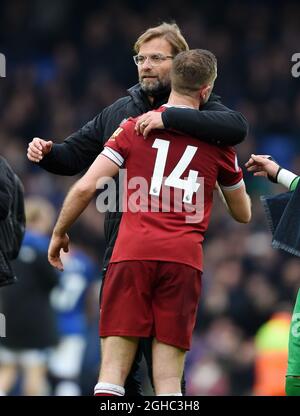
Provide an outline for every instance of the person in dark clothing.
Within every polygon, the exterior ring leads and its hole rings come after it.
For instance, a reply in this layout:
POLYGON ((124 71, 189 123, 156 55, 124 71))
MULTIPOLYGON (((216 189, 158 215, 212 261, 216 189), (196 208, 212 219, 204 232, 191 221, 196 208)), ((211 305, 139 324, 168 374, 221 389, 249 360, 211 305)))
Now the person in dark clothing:
MULTIPOLYGON (((282 167, 270 156, 256 155, 252 154, 246 165, 248 171, 253 172, 255 176, 260 176, 268 178, 271 182, 280 184, 287 188, 289 192, 285 192, 273 197, 268 196, 263 198, 264 204, 268 219, 268 221, 271 226, 273 235, 272 242, 272 246, 283 250, 300 258, 300 236, 299 217, 300 195, 300 177, 292 172, 282 167)), ((300 329, 300 290, 299 288, 293 310, 289 333, 288 352, 288 363, 286 372, 285 391, 287 396, 300 396, 300 329)))
POLYGON ((1 309, 8 324, 5 338, 1 338, 0 349, 0 395, 9 394, 14 385, 18 375, 18 367, 21 366, 23 378, 22 394, 32 396, 46 394, 46 370, 47 348, 56 345, 58 341, 58 332, 56 322, 56 316, 50 304, 50 293, 58 281, 58 275, 49 265, 47 259, 47 250, 49 242, 48 233, 53 224, 55 217, 55 210, 49 203, 41 198, 31 198, 26 201, 26 215, 28 226, 18 258, 13 263, 13 268, 18 278, 17 284, 2 289, 0 295, 1 309))
MULTIPOLYGON (((41 167, 52 173, 63 175, 75 175, 88 168, 103 149, 104 144, 118 127, 123 120, 129 117, 136 117, 144 113, 157 108, 167 101, 170 91, 170 71, 172 63, 172 58, 182 51, 187 50, 188 46, 177 25, 164 23, 148 30, 140 36, 135 45, 135 50, 138 54, 135 61, 138 66, 139 78, 139 83, 128 90, 128 96, 121 98, 104 110, 79 130, 71 135, 61 144, 54 144, 50 141, 34 138, 28 147, 28 159, 34 162, 39 162, 41 167), (145 46, 153 39, 160 39, 168 44, 169 54, 162 54, 157 51, 148 51, 146 57, 139 54, 141 45, 145 46)), ((207 103, 201 106, 201 111, 178 108, 168 108, 162 116, 162 121, 165 128, 178 130, 217 145, 234 145, 243 141, 247 133, 247 123, 245 119, 240 113, 230 110, 222 104, 217 96, 212 94, 207 103)), ((103 262, 103 274, 104 278, 117 236, 121 217, 121 213, 116 205, 116 212, 107 212, 105 220, 105 236, 107 245, 103 262)), ((126 383, 126 395, 133 395, 140 394, 140 385, 136 377, 142 350, 138 349, 138 354, 126 383)), ((148 367, 149 377, 152 373, 151 364, 151 357, 146 356, 148 367)), ((145 340, 140 345, 143 350, 143 343, 152 342, 145 340)), ((144 354, 150 350, 150 348, 144 348, 144 354)))
POLYGON ((24 204, 23 185, 6 160, 2 157, 0 157, 0 287, 14 283, 16 281, 16 277, 11 265, 11 261, 18 256, 25 230, 25 219, 24 204))

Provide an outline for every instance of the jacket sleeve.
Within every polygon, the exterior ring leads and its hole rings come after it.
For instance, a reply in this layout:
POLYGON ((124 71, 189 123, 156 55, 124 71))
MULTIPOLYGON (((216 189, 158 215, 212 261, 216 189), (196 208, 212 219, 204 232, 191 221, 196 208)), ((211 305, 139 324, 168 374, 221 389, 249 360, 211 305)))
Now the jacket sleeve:
POLYGON ((165 110, 162 114, 162 118, 165 128, 172 129, 197 137, 201 140, 219 145, 227 145, 232 146, 241 143, 245 138, 248 132, 248 124, 245 118, 241 113, 231 110, 216 100, 211 100, 204 105, 201 110, 185 109, 172 107, 165 110))
POLYGON ((7 216, 9 212, 10 205, 12 200, 11 189, 10 191, 9 181, 7 175, 7 171, 4 165, 0 162, 1 166, 0 167, 0 220, 4 220, 7 216))
POLYGON ((2 188, 1 186, 0 193, 0 220, 4 220, 7 216, 9 212, 9 195, 7 191, 6 190, 2 190, 2 188))
POLYGON ((79 173, 90 166, 94 160, 103 149, 103 130, 102 121, 103 113, 101 113, 86 124, 80 129, 65 139, 63 143, 59 144, 54 144, 49 154, 44 157, 39 163, 40 166, 51 173, 62 175, 74 175, 79 173))

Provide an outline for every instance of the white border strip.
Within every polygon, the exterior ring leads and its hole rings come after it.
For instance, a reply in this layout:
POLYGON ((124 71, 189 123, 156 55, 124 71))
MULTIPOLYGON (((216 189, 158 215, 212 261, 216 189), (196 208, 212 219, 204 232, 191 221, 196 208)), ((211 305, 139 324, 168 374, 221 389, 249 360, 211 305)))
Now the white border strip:
POLYGON ((219 184, 221 189, 227 191, 231 191, 235 190, 239 188, 243 185, 244 185, 244 181, 242 178, 239 182, 231 186, 226 186, 219 184))
POLYGON ((107 157, 119 166, 121 167, 123 164, 124 163, 124 159, 118 152, 113 149, 106 146, 102 152, 100 153, 103 155, 107 157))

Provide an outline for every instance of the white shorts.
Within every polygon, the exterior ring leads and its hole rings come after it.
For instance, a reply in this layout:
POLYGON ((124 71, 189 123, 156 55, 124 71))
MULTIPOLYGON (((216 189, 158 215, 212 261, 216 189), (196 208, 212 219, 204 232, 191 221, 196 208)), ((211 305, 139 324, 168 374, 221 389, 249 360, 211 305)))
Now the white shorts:
POLYGON ((85 350, 86 345, 86 341, 84 337, 79 335, 71 335, 62 337, 57 347, 56 347, 51 351, 49 359, 49 369, 52 374, 53 375, 59 378, 74 378, 79 376, 81 370, 82 362, 85 350))
POLYGON ((11 350, 5 347, 0 346, 0 363, 5 364, 14 364, 19 365, 23 367, 31 367, 35 366, 46 365, 48 352, 45 350, 11 350))

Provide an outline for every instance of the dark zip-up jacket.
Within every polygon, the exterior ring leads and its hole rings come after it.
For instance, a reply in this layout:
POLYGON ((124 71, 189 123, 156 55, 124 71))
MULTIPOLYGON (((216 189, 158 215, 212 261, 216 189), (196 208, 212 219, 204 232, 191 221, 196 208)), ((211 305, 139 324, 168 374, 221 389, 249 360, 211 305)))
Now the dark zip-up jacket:
POLYGON ((0 156, 0 287, 16 282, 16 278, 13 270, 11 266, 11 260, 15 258, 18 254, 25 230, 25 220, 24 203, 23 186, 6 159, 0 156))
MULTIPOLYGON (((80 129, 67 138, 60 144, 54 144, 50 153, 44 157, 40 164, 43 168, 52 173, 62 175, 74 175, 79 173, 90 166, 94 160, 102 150, 104 145, 123 120, 132 117, 136 117, 148 111, 158 108, 168 100, 168 93, 155 98, 152 105, 138 83, 128 90, 129 95, 121 98, 105 109, 80 129)), ((180 131, 216 145, 235 145, 243 141, 247 134, 248 126, 247 122, 241 113, 229 109, 222 104, 218 96, 212 94, 208 102, 201 107, 201 111, 189 109, 175 108, 168 108, 162 114, 164 127, 180 131)), ((104 270, 108 264, 117 235, 121 216, 120 212, 107 212, 105 220, 105 235, 107 246, 104 258, 104 270)))

